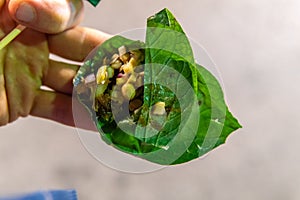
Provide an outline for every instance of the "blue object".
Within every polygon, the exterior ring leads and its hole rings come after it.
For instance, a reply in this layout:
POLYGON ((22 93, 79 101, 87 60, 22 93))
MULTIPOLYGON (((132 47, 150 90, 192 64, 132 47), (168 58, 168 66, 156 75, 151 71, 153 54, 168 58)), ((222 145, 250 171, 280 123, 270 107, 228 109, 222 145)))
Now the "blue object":
POLYGON ((15 196, 11 197, 0 197, 0 200, 77 200, 77 195, 75 190, 53 190, 49 191, 40 191, 28 194, 15 196))

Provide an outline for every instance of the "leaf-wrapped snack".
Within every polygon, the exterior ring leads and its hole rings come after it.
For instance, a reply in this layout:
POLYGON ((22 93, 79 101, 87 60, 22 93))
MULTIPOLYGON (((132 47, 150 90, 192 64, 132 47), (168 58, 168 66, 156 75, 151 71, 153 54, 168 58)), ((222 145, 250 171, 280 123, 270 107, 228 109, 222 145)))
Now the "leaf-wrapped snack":
POLYGON ((213 75, 204 68, 195 63, 192 49, 189 42, 180 25, 168 10, 165 9, 148 19, 145 43, 124 38, 120 36, 116 36, 106 41, 97 49, 96 54, 91 56, 80 69, 74 80, 76 94, 81 103, 88 109, 104 141, 120 150, 159 164, 168 165, 186 162, 199 157, 223 143, 230 133, 241 127, 238 122, 227 109, 221 87, 213 75))

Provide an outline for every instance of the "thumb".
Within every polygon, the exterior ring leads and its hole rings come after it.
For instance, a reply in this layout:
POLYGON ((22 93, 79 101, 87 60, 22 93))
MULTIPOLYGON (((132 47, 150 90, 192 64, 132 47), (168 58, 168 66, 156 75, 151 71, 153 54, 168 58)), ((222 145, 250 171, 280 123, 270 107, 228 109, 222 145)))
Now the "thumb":
POLYGON ((80 0, 10 0, 8 6, 9 11, 12 18, 19 23, 26 26, 42 32, 49 33, 58 33, 78 24, 82 18, 83 12, 83 2, 80 0))

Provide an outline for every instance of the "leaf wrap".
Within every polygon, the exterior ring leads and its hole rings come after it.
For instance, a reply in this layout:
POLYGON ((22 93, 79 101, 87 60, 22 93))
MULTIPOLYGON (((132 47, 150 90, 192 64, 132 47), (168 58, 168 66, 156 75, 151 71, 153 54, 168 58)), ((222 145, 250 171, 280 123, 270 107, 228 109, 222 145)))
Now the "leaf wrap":
MULTIPOLYGON (((117 121, 115 119, 105 120, 103 116, 97 116, 92 108, 92 98, 78 95, 78 97, 81 101, 88 109, 100 132, 104 141, 120 150, 159 164, 167 165, 183 163, 199 157, 225 142, 228 135, 235 130, 241 127, 238 122, 229 111, 225 103, 222 90, 218 82, 211 73, 201 66, 195 63, 192 49, 188 39, 179 24, 169 10, 165 9, 148 19, 145 44, 138 41, 134 41, 118 36, 113 37, 101 45, 97 50, 97 54, 88 59, 80 70, 74 80, 75 88, 85 75, 91 73, 95 74, 97 70, 102 64, 101 62, 105 55, 114 53, 122 44, 130 49, 144 49, 145 53, 144 74, 144 102, 139 117, 135 124, 127 120, 117 121), (151 111, 154 105, 159 102, 164 102, 168 111, 167 117, 152 116, 151 111)), ((89 95, 93 97, 94 93, 89 95)))

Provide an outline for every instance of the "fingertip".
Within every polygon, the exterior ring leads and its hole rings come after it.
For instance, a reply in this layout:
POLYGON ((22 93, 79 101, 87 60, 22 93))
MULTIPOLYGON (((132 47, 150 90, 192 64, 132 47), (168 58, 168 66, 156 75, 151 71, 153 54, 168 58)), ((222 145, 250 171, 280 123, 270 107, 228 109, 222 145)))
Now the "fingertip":
POLYGON ((83 13, 83 5, 82 1, 55 0, 51 1, 43 0, 10 0, 8 7, 9 11, 14 20, 21 24, 41 32, 53 34, 54 33, 58 33, 78 24, 81 21, 83 13))

